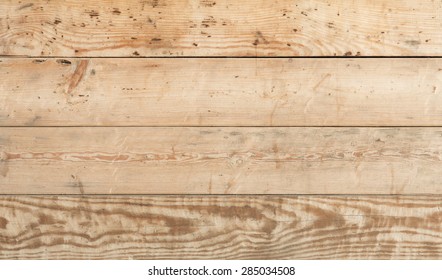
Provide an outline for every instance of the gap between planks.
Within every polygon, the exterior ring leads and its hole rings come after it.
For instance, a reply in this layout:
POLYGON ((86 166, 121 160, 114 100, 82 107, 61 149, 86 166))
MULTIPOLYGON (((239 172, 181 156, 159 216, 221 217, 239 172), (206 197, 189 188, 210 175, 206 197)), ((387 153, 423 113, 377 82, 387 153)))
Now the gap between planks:
POLYGON ((356 56, 358 57, 352 56, 139 56, 135 57, 119 56, 37 56, 15 55, 0 55, 0 59, 2 58, 17 59, 27 59, 25 58, 34 59, 301 59, 299 60, 306 59, 364 59, 435 59, 442 58, 442 56, 356 56))

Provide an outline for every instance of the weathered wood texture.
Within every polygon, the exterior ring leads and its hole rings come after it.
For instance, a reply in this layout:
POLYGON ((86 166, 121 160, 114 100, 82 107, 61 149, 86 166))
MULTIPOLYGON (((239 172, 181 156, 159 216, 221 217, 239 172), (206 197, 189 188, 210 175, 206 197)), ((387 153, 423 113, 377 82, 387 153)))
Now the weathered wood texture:
POLYGON ((2 128, 0 138, 0 193, 9 194, 260 194, 442 194, 442 154, 442 128, 182 128, 121 128, 85 127, 81 128, 2 128))
POLYGON ((212 196, 134 197, 102 196, 86 197, 47 196, 43 197, 0 196, 0 258, 41 259, 205 259, 221 258, 226 259, 283 259, 287 258, 308 259, 442 259, 442 201, 440 197, 430 196, 397 197, 373 196, 364 197, 314 196, 285 197, 273 196, 212 196))
POLYGON ((0 105, 0 126, 89 126, 112 125, 159 126, 163 125, 218 126, 319 126, 323 125, 342 126, 419 126, 442 125, 442 59, 229 59, 47 59, 2 59, 0 63, 0 105))
POLYGON ((90 1, 2 0, 0 4, 0 55, 55 56, 281 56, 341 56, 345 55, 380 56, 442 56, 442 2, 433 0, 412 1, 364 0, 353 1, 333 0, 302 0, 298 1, 284 0, 273 1, 261 0, 224 0, 181 0, 177 1, 157 0, 112 0, 90 1))

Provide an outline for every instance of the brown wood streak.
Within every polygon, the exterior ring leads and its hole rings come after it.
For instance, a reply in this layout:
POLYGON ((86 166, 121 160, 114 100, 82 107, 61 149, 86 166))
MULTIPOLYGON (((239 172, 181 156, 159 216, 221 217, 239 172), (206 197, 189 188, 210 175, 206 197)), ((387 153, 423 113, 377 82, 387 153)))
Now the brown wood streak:
POLYGON ((4 78, 0 95, 0 126, 240 126, 442 126, 442 59, 356 59, 352 58, 334 59, 164 59, 44 59, 5 58, 0 61, 0 76, 4 78))
POLYGON ((427 259, 442 259, 442 199, 437 196, 398 196, 394 197, 376 196, 363 197, 317 196, 282 197, 278 196, 160 196, 148 197, 108 196, 80 197, 58 196, 1 196, 0 201, 0 258, 41 259, 205 259, 284 259, 288 258, 307 259, 408 259, 412 258, 427 259))
POLYGON ((73 75, 69 84, 67 91, 68 94, 72 94, 73 90, 76 88, 83 78, 87 68, 89 60, 82 60, 78 62, 78 65, 77 65, 73 75))
POLYGON ((332 0, 303 0, 299 1, 283 0, 274 1, 260 0, 226 0, 221 2, 213 1, 209 6, 205 0, 181 0, 177 1, 159 0, 152 1, 124 0, 79 1, 75 0, 57 1, 34 0, 28 3, 18 0, 0 1, 0 55, 59 56, 264 56, 401 56, 422 56, 441 55, 441 43, 442 4, 438 1, 427 0, 417 1, 360 0, 356 1, 332 0))
POLYGON ((61 127, 57 128, 2 128, 0 140, 0 193, 9 194, 219 194, 442 194, 440 171, 442 167, 442 128, 246 128, 171 127, 167 128, 129 127, 61 127))

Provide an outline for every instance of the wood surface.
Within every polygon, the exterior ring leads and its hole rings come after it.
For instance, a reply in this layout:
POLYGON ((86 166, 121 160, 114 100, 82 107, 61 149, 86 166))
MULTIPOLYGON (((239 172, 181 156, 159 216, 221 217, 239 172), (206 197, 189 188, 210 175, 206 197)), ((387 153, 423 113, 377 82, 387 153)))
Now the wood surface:
POLYGON ((43 59, 0 58, 0 75, 3 79, 0 86, 0 126, 176 126, 409 126, 442 126, 442 59, 358 59, 352 58, 306 59, 130 59, 43 59))
POLYGON ((442 153, 442 128, 227 128, 171 127, 167 128, 115 127, 84 127, 32 128, 2 128, 0 138, 0 193, 5 194, 442 194, 442 153))
POLYGON ((355 1, 333 0, 279 0, 275 1, 259 0, 185 0, 172 1, 162 0, 105 0, 95 1, 75 0, 57 1, 35 0, 2 0, 0 4, 0 55, 46 56, 252 56, 442 56, 442 2, 433 0, 412 1, 362 0, 355 1))
POLYGON ((442 1, 332 0, 223 0, 98 0, 1 0, 0 5, 0 259, 442 259, 442 1))
POLYGON ((392 259, 434 259, 442 257, 442 201, 440 196, 367 196, 363 197, 317 196, 154 196, 147 197, 113 196, 35 196, 1 196, 0 201, 0 259, 15 259, 204 259, 392 259))

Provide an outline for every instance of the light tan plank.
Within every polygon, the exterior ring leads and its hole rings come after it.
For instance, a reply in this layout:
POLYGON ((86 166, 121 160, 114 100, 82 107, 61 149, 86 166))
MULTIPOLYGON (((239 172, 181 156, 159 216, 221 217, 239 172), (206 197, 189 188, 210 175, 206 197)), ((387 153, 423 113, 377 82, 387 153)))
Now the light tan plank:
POLYGON ((7 194, 442 194, 442 154, 442 128, 111 128, 2 128, 0 135, 0 193, 7 194))
POLYGON ((442 199, 433 196, 389 197, 381 196, 366 197, 312 196, 288 197, 270 196, 244 196, 228 197, 224 196, 124 197, 113 196, 107 197, 49 197, 1 196, 0 201, 0 258, 7 259, 230 259, 442 259, 442 199))
POLYGON ((0 105, 0 126, 98 126, 102 125, 163 126, 295 126, 442 126, 442 59, 345 59, 68 59, 0 59, 0 105))
POLYGON ((349 1, 339 0, 302 0, 298 1, 284 0, 271 1, 263 0, 227 0, 223 1, 193 0, 168 1, 164 0, 109 0, 95 1, 77 0, 57 1, 35 0, 30 1, 14 0, 2 0, 0 4, 0 55, 62 56, 289 56, 341 56, 345 55, 380 56, 419 56, 442 55, 442 5, 441 1, 427 0, 418 1, 408 0, 395 1, 381 0, 374 1, 368 0, 349 1))

